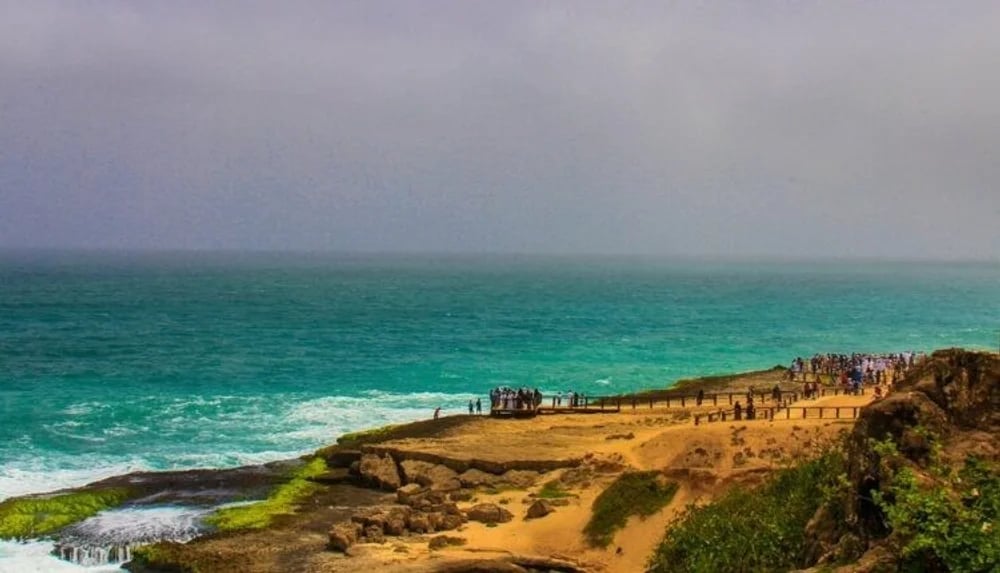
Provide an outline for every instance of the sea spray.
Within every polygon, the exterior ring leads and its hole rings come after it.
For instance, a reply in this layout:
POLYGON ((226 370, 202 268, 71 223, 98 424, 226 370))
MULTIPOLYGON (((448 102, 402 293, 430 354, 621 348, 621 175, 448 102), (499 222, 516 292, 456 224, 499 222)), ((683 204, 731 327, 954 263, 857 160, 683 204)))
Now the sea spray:
POLYGON ((127 562, 131 558, 132 550, 139 546, 161 541, 187 542, 206 530, 202 519, 211 511, 205 508, 198 508, 174 506, 129 508, 106 511, 63 530, 59 535, 54 547, 54 553, 64 560, 84 566, 94 566, 127 562))

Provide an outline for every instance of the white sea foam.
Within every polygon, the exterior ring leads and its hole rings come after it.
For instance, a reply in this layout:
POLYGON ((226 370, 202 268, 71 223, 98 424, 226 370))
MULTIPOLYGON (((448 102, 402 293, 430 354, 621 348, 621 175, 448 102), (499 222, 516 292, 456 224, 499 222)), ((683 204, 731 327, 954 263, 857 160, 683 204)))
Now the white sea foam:
POLYGON ((123 462, 112 462, 95 458, 79 458, 74 460, 72 467, 59 466, 68 460, 62 459, 43 460, 36 458, 24 460, 11 460, 0 467, 0 501, 7 498, 33 493, 39 493, 75 487, 117 475, 150 469, 148 465, 138 458, 123 462))
POLYGON ((89 567, 64 561, 53 555, 54 545, 51 541, 34 541, 26 543, 0 541, 0 572, 5 573, 109 573, 122 571, 117 564, 89 567))
MULTIPOLYGON (((56 457, 37 450, 25 450, 22 455, 6 459, 0 466, 0 500, 10 497, 74 487, 116 475, 138 471, 224 468, 263 463, 295 457, 332 442, 345 433, 378 426, 430 418, 439 405, 444 415, 465 413, 468 401, 477 397, 472 394, 456 394, 429 392, 400 393, 372 390, 357 396, 334 396, 307 398, 301 395, 255 396, 196 396, 156 401, 149 397, 137 399, 144 407, 157 407, 159 434, 188 439, 193 435, 198 443, 180 442, 165 451, 140 448, 118 451, 112 455, 99 453, 56 457), (240 450, 232 446, 234 435, 252 436, 253 441, 240 450)), ((91 426, 90 433, 75 420, 55 423, 46 429, 53 434, 87 443, 100 444, 112 439, 130 441, 134 435, 149 432, 148 422, 118 423, 101 429, 91 426)))
POLYGON ((130 561, 132 550, 138 546, 164 540, 186 542, 194 538, 203 530, 202 519, 211 509, 173 506, 130 508, 102 512, 60 532, 56 550, 64 560, 87 566, 95 566, 130 561))

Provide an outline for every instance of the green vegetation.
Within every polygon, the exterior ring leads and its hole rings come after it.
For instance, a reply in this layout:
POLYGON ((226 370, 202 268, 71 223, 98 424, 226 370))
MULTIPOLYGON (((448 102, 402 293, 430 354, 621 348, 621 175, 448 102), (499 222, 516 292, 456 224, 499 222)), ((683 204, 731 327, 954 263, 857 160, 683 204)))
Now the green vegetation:
POLYGON ((276 516, 294 513, 295 507, 302 499, 312 494, 319 487, 316 483, 309 481, 309 478, 318 476, 327 471, 326 461, 321 458, 313 458, 310 462, 293 473, 289 481, 277 487, 265 500, 250 504, 224 508, 217 511, 206 519, 206 522, 222 531, 227 531, 264 528, 270 524, 276 516))
POLYGON ((885 516, 901 555, 903 570, 940 570, 964 573, 995 571, 1000 563, 1000 524, 1000 466, 974 457, 966 459, 964 466, 957 472, 941 463, 935 451, 926 473, 920 480, 913 468, 900 464, 901 457, 892 442, 882 442, 875 448, 880 455, 882 466, 888 478, 881 491, 873 492, 873 497, 885 516))
POLYGON ((182 571, 188 573, 207 573, 215 569, 211 562, 203 563, 189 553, 184 551, 184 545, 176 542, 161 542, 138 547, 133 550, 131 567, 138 571, 182 571))
POLYGON ((839 450, 834 450, 817 459, 780 472, 766 483, 756 489, 734 488, 713 503, 701 507, 689 506, 679 520, 668 529, 666 536, 649 563, 650 572, 783 571, 800 568, 805 526, 822 503, 844 487, 844 458, 839 450))
POLYGON ((629 517, 633 515, 644 517, 654 514, 669 503, 673 499, 678 487, 676 483, 665 481, 658 471, 646 471, 644 472, 629 472, 622 475, 597 497, 592 507, 592 516, 584 530, 587 539, 590 544, 597 547, 605 547, 611 543, 615 532, 625 526, 629 517))
POLYGON ((0 502, 0 539, 26 539, 50 534, 62 528, 90 517, 101 511, 121 505, 131 497, 129 490, 125 488, 111 488, 44 497, 20 498, 10 499, 0 502))
POLYGON ((575 497, 575 495, 567 491, 558 480, 553 480, 544 484, 536 496, 541 499, 557 499, 571 497, 575 497))

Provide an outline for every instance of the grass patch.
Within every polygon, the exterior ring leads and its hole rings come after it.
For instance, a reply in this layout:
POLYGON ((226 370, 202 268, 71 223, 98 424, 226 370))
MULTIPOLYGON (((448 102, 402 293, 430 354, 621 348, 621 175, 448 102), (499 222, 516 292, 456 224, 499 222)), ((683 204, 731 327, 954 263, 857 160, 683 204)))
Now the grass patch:
POLYGON ((98 490, 78 492, 42 498, 38 497, 9 499, 0 503, 0 539, 25 539, 47 535, 74 523, 84 520, 104 510, 119 506, 132 496, 128 488, 109 488, 98 490))
POLYGON ((541 499, 558 499, 572 497, 577 497, 565 489, 560 482, 553 480, 544 484, 536 496, 541 499))
POLYGON ((588 543, 596 547, 605 547, 610 544, 616 531, 624 527, 629 517, 633 515, 644 517, 654 514, 669 503, 673 498, 678 488, 677 483, 665 481, 658 471, 646 471, 644 472, 629 472, 622 475, 597 497, 592 507, 592 516, 584 530, 588 543))
POLYGON ((822 503, 843 484, 844 457, 839 451, 832 451, 817 459, 780 472, 765 484, 755 489, 736 487, 713 503, 703 506, 689 506, 679 520, 669 528, 663 541, 650 561, 648 570, 653 573, 728 571, 787 571, 801 566, 805 526, 822 503))
POLYGON ((275 517, 294 513, 296 505, 304 498, 315 492, 320 486, 308 479, 320 475, 327 471, 326 461, 321 458, 315 458, 294 472, 289 481, 277 487, 265 500, 251 504, 220 509, 206 518, 206 522, 221 531, 256 529, 267 527, 275 517))

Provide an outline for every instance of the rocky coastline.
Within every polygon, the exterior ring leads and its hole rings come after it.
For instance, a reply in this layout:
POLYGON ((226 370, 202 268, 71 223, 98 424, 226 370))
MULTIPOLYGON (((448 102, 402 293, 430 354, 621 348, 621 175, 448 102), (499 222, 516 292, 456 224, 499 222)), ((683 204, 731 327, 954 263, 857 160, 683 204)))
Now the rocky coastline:
MULTIPOLYGON (((910 427, 932 425, 941 435, 964 436, 963 447, 995 460, 1000 457, 996 431, 1000 426, 1000 386, 996 356, 950 349, 941 351, 885 399, 871 406, 872 396, 833 395, 810 404, 860 409, 859 420, 811 418, 804 409, 801 419, 765 419, 742 423, 694 424, 692 418, 720 409, 706 404, 637 407, 591 416, 556 414, 528 420, 501 420, 476 416, 454 416, 348 434, 332 445, 300 459, 234 469, 139 473, 117 476, 80 488, 3 502, 8 508, 25 499, 58 499, 62 496, 111 491, 124 492, 116 511, 169 507, 195 508, 207 516, 218 509, 272 498, 290 484, 304 482, 289 503, 253 527, 226 529, 186 514, 188 528, 165 529, 161 536, 109 540, 87 539, 86 518, 50 534, 63 556, 108 551, 132 573, 301 571, 305 572, 378 571, 503 572, 556 571, 571 573, 643 570, 663 531, 692 502, 704 503, 733 487, 757 484, 782 467, 813 456, 835 441, 849 439, 861 445, 870 437, 896 437, 907 453, 920 454, 920 438, 910 427), (675 486, 676 496, 652 516, 628 519, 609 535, 615 541, 605 548, 589 543, 583 532, 601 493, 623 475, 636 470, 651 471, 675 486), (302 475, 303 467, 318 464, 323 470, 302 475)), ((815 544, 810 550, 813 562, 821 564, 851 551, 854 559, 883 548, 872 507, 845 507, 860 529, 851 532, 832 526, 819 514, 810 525, 815 544)), ((783 369, 685 382, 681 390, 649 392, 643 398, 701 390, 744 392, 750 387, 797 390, 802 384, 787 381, 783 369)), ((870 492, 872 459, 859 453, 850 459, 852 486, 870 492)))

